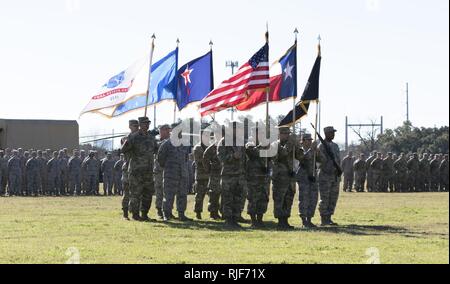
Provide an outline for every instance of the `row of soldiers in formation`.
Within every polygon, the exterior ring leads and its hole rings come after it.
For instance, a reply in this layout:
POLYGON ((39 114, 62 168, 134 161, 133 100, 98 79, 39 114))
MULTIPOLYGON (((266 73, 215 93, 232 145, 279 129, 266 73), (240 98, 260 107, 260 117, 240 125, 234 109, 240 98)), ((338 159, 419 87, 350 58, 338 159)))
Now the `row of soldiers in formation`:
POLYGON ((4 150, 0 150, 0 195, 17 196, 35 196, 42 195, 55 196, 78 195, 99 195, 99 181, 103 179, 104 195, 119 195, 123 193, 122 184, 122 167, 124 163, 124 158, 122 154, 118 160, 113 158, 111 153, 108 153, 104 159, 98 160, 96 151, 90 151, 87 156, 85 151, 74 150, 70 157, 66 148, 58 151, 44 150, 36 150, 25 151, 21 148, 11 150, 8 148, 4 150))
MULTIPOLYGON (((259 151, 267 150, 269 146, 263 146, 250 137, 244 147, 233 143, 225 143, 225 139, 215 131, 210 134, 213 139, 209 146, 202 143, 192 147, 174 145, 173 138, 181 139, 183 134, 179 133, 176 137, 172 137, 172 126, 164 125, 159 128, 160 140, 156 140, 155 136, 149 131, 150 121, 146 116, 129 122, 130 134, 122 140, 121 150, 125 157, 124 169, 122 178, 124 194, 122 202, 123 218, 129 220, 129 212, 134 221, 157 221, 148 217, 154 195, 157 214, 164 222, 176 218, 181 221, 193 221, 185 215, 186 210, 188 189, 187 183, 188 171, 186 163, 190 153, 193 157, 195 168, 195 202, 194 209, 197 219, 202 219, 205 196, 209 196, 208 210, 211 219, 225 219, 224 226, 231 228, 239 228, 241 223, 246 221, 242 216, 247 201, 247 212, 251 218, 252 227, 259 228, 264 226, 263 217, 267 213, 271 184, 274 207, 274 216, 278 221, 278 228, 284 230, 293 228, 288 221, 290 217, 297 185, 299 189, 299 214, 305 227, 315 227, 312 221, 318 202, 322 226, 337 225, 332 219, 338 201, 340 177, 336 165, 340 163, 339 148, 333 141, 336 130, 332 127, 325 127, 325 139, 319 146, 309 134, 304 134, 301 139, 291 134, 289 128, 279 128, 279 139, 271 145, 276 148, 276 155, 270 158, 263 158, 259 151), (178 216, 173 215, 175 199, 178 216)), ((236 137, 243 137, 244 125, 238 122, 232 122, 228 127, 233 128, 236 137)), ((254 131, 253 137, 258 137, 254 131)))
POLYGON ((385 155, 379 152, 372 152, 368 158, 363 153, 356 159, 351 151, 343 159, 341 164, 344 174, 344 191, 352 191, 363 192, 365 188, 370 192, 429 192, 448 191, 449 187, 449 158, 448 154, 438 154, 430 155, 427 153, 419 154, 415 153, 408 155, 402 153, 398 156, 390 152, 385 155))

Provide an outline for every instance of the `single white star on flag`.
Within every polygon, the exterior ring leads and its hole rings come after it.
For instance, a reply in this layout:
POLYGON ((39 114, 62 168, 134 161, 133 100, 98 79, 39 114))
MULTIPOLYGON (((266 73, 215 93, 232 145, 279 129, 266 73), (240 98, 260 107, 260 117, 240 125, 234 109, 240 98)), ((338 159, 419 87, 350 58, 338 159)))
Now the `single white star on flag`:
POLYGON ((187 69, 180 75, 184 78, 185 84, 186 87, 188 84, 189 83, 191 83, 190 76, 190 75, 193 71, 195 69, 189 69, 189 67, 185 68, 187 69))
POLYGON ((287 80, 289 78, 293 78, 292 71, 294 67, 295 66, 290 66, 289 62, 288 62, 284 70, 285 76, 285 80, 287 80))

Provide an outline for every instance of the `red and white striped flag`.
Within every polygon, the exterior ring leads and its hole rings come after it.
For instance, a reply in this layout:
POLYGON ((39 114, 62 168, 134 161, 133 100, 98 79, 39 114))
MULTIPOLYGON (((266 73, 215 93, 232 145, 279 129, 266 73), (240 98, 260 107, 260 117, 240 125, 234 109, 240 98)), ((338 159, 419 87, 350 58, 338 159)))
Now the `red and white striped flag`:
POLYGON ((239 68, 238 72, 229 79, 221 83, 217 88, 212 91, 202 100, 200 111, 202 117, 237 105, 247 100, 250 94, 249 91, 264 88, 268 88, 270 83, 269 64, 268 60, 269 54, 269 47, 267 42, 248 62, 239 68))

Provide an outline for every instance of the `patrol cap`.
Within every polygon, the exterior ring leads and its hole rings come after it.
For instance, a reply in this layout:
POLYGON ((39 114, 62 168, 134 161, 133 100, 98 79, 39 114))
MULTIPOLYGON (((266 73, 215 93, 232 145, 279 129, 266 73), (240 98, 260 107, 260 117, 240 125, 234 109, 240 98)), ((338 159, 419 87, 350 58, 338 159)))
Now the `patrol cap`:
POLYGON ((159 127, 160 130, 165 129, 171 129, 171 126, 168 124, 164 124, 160 126, 159 127))
POLYGON ((324 133, 326 133, 337 132, 336 128, 335 130, 333 126, 329 126, 324 128, 324 133))
POLYGON ((150 122, 150 121, 148 117, 139 117, 138 120, 140 124, 147 124, 145 123, 149 124, 150 122))
POLYGON ((137 126, 139 124, 138 120, 132 119, 134 120, 129 120, 129 126, 137 126))
POLYGON ((307 133, 304 133, 302 136, 302 140, 313 140, 312 137, 312 135, 307 133))
POLYGON ((282 134, 290 134, 291 132, 289 127, 280 127, 279 129, 279 133, 282 134))

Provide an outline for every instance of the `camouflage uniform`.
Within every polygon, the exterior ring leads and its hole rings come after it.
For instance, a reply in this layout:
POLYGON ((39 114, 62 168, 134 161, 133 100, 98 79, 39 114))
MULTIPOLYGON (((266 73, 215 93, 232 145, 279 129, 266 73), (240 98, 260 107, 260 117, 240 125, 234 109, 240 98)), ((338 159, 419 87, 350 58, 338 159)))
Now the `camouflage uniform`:
POLYGON ((45 157, 43 152, 41 151, 39 151, 37 152, 38 156, 39 165, 41 180, 41 194, 47 194, 47 160, 45 157))
POLYGON ((7 167, 8 171, 8 191, 9 195, 19 195, 22 187, 22 177, 23 177, 22 173, 21 160, 17 155, 18 154, 13 154, 13 156, 9 159, 7 167))
POLYGON ((354 171, 355 179, 354 185, 357 192, 364 192, 364 188, 366 176, 366 169, 367 169, 366 165, 366 161, 362 155, 359 159, 354 162, 353 167, 354 171))
POLYGON ((393 163, 395 186, 395 191, 398 192, 405 192, 408 190, 407 177, 407 162, 403 155, 399 155, 401 156, 393 163))
POLYGON ((383 159, 381 155, 382 154, 378 154, 376 158, 371 162, 370 168, 372 172, 373 182, 373 191, 376 192, 382 192, 383 190, 383 168, 384 166, 383 159))
POLYGON ((429 192, 430 190, 430 166, 429 162, 428 155, 427 153, 424 153, 422 158, 419 162, 420 168, 420 184, 421 190, 419 191, 424 191, 429 192))
POLYGON ((7 170, 7 161, 4 155, 4 151, 0 151, 0 195, 4 195, 6 192, 6 188, 7 170))
MULTIPOLYGON (((330 224, 334 224, 331 220, 331 216, 334 215, 339 195, 339 190, 340 178, 336 174, 336 169, 332 160, 326 152, 325 147, 321 142, 318 149, 318 160, 320 164, 318 175, 319 190, 320 196, 319 207, 319 211, 322 218, 322 224, 330 224)), ((338 145, 331 141, 329 142, 325 141, 334 155, 335 162, 340 166, 340 151, 338 145)), ((325 133, 333 131, 335 132, 334 128, 330 127, 325 127, 325 133)))
POLYGON ((96 192, 96 190, 98 182, 99 164, 97 159, 95 158, 93 153, 90 153, 86 160, 82 163, 82 168, 84 171, 86 179, 86 195, 94 195, 96 192))
POLYGON ((69 159, 68 163, 69 185, 69 191, 70 195, 75 195, 73 194, 80 195, 81 193, 81 171, 82 161, 80 157, 79 158, 78 154, 75 155, 69 159))
POLYGON ((419 161, 416 154, 414 154, 412 158, 407 162, 408 174, 408 184, 409 192, 414 192, 418 191, 420 187, 419 182, 418 176, 419 172, 419 161))
POLYGON ((54 153, 53 158, 50 159, 47 163, 47 178, 48 184, 47 188, 49 195, 55 195, 59 194, 60 182, 60 174, 59 176, 60 171, 58 159, 56 153, 54 153))
MULTIPOLYGON (((152 200, 152 196, 154 193, 153 166, 154 158, 154 154, 157 148, 155 137, 148 132, 139 131, 131 134, 122 146, 122 151, 125 155, 129 155, 128 175, 130 190, 130 195, 129 210, 132 212, 134 219, 138 218, 140 210, 144 219, 148 219, 148 213, 150 209, 152 200)), ((140 118, 139 123, 149 123, 148 119, 140 118)))
POLYGON ((212 144, 205 150, 203 159, 204 167, 209 174, 208 188, 209 198, 208 211, 213 214, 217 216, 218 212, 221 211, 220 199, 221 195, 221 186, 220 182, 222 167, 221 163, 217 155, 217 144, 212 144))
POLYGON ((449 163, 448 156, 447 154, 441 163, 439 169, 440 173, 441 185, 441 189, 439 190, 447 192, 449 191, 449 163))
POLYGON ((114 178, 114 167, 115 161, 111 158, 111 154, 108 153, 107 157, 102 160, 101 163, 101 170, 103 177, 103 185, 104 195, 112 195, 112 191, 114 178))
POLYGON ((377 153, 373 152, 366 161, 366 165, 367 181, 367 186, 366 184, 367 190, 368 192, 372 192, 374 190, 373 185, 373 173, 371 167, 370 168, 372 161, 376 158, 376 154, 377 153))
POLYGON ((194 147, 193 152, 194 159, 195 163, 195 182, 194 186, 195 198, 194 212, 197 212, 197 217, 201 218, 200 215, 203 211, 203 204, 205 196, 208 190, 208 175, 203 163, 204 151, 206 150, 206 146, 202 145, 202 143, 200 143, 194 147))
POLYGON ((351 192, 352 191, 354 176, 353 164, 354 162, 353 156, 350 154, 343 158, 341 165, 342 171, 343 169, 344 179, 343 190, 351 192))
POLYGON ((39 161, 38 161, 36 152, 32 152, 32 158, 29 159, 26 164, 27 184, 27 195, 33 195, 37 196, 40 191, 41 180, 40 173, 39 161))
POLYGON ((390 193, 394 191, 394 169, 393 165, 394 161, 392 158, 392 154, 388 152, 388 157, 386 157, 383 161, 383 168, 382 172, 383 178, 383 182, 382 189, 383 187, 383 192, 387 192, 389 188, 390 193))
POLYGON ((117 195, 121 195, 123 194, 122 179, 122 170, 124 162, 123 158, 121 157, 114 165, 114 176, 113 174, 114 180, 114 194, 117 195))
POLYGON ((66 185, 67 165, 67 160, 65 157, 63 152, 61 151, 60 151, 58 159, 58 163, 59 173, 58 172, 59 178, 59 194, 64 195, 66 195, 66 185))
POLYGON ((430 183, 431 191, 435 192, 439 191, 439 181, 440 173, 439 169, 440 165, 440 161, 438 155, 435 155, 434 157, 429 164, 430 170, 430 183))

